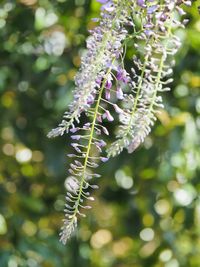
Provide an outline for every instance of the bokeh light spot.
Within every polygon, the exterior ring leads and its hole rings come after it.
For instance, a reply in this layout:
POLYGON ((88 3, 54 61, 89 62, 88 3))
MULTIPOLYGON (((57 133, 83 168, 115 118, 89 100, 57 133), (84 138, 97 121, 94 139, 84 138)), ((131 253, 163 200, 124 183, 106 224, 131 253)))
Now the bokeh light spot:
POLYGON ((2 129, 1 137, 5 140, 12 140, 14 137, 13 129, 9 127, 6 127, 2 129))
POLYGON ((123 170, 119 170, 115 173, 115 177, 117 184, 121 187, 125 189, 130 189, 133 185, 134 184, 133 181, 132 177, 126 175, 124 171, 123 170))
POLYGON ((15 183, 11 182, 6 182, 5 185, 5 187, 8 193, 12 194, 16 192, 17 189, 15 183))
POLYGON ((187 86, 183 84, 181 84, 177 86, 175 90, 175 95, 178 97, 183 97, 188 95, 189 91, 187 86))
POLYGON ((26 148, 21 148, 23 149, 19 149, 16 153, 16 157, 15 155, 17 161, 21 163, 27 162, 31 160, 32 156, 32 151, 30 149, 26 148))
POLYGON ((123 258, 127 256, 127 254, 129 251, 132 245, 132 239, 127 237, 125 237, 120 240, 113 243, 113 253, 114 253, 116 257, 123 258))
POLYGON ((192 191, 182 188, 178 189, 174 192, 174 197, 178 204, 182 205, 183 206, 187 206, 191 204, 195 196, 192 191))
POLYGON ((172 251, 170 249, 166 249, 164 250, 160 253, 159 258, 162 262, 168 262, 172 257, 172 251))
POLYGON ((142 219, 143 223, 145 227, 149 227, 153 225, 154 223, 154 217, 150 214, 145 214, 142 219))
POLYGON ((101 229, 99 230, 95 233, 92 236, 90 242, 92 247, 98 249, 102 247, 110 242, 111 242, 112 238, 112 235, 110 231, 105 229, 101 229))
POLYGON ((147 243, 140 249, 139 254, 142 258, 146 258, 152 255, 155 251, 159 244, 157 242, 153 241, 147 243))
POLYGON ((32 156, 32 160, 36 162, 42 162, 44 159, 44 155, 41 151, 35 150, 37 151, 33 151, 32 156))
POLYGON ((155 236, 153 229, 149 228, 144 228, 140 233, 140 238, 144 241, 148 241, 146 242, 151 241, 154 239, 154 234, 155 236))
POLYGON ((0 214, 0 235, 3 235, 7 233, 7 226, 6 221, 2 214, 0 214))
POLYGON ((37 227, 36 226, 33 222, 29 221, 25 221, 22 226, 22 229, 26 235, 30 236, 34 236, 35 235, 37 231, 37 227))
POLYGON ((177 260, 176 259, 172 259, 172 260, 165 264, 165 267, 179 267, 179 264, 177 260))
POLYGON ((161 199, 159 200, 158 200, 154 206, 154 207, 156 211, 159 215, 163 215, 168 214, 171 208, 170 203, 165 199, 161 199))
POLYGON ((17 263, 16 259, 12 258, 10 258, 8 262, 8 267, 18 267, 18 263, 17 263))
POLYGON ((4 145, 2 149, 4 154, 8 156, 13 156, 15 152, 14 146, 11 144, 8 143, 4 145))

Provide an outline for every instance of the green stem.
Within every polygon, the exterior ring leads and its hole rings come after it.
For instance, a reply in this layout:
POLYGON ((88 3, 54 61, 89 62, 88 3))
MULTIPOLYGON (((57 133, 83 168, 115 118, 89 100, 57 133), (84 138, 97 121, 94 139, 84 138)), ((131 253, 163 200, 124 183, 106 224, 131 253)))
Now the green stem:
MULTIPOLYGON (((156 81, 155 86, 155 88, 151 104, 149 109, 149 113, 151 113, 153 110, 153 108, 155 101, 158 91, 159 83, 160 85, 162 71, 164 66, 165 57, 164 53, 161 58, 159 69, 159 70, 156 81)), ((171 34, 171 30, 172 16, 170 18, 170 24, 168 28, 167 34, 166 35, 166 39, 167 41, 164 47, 164 49, 166 49, 169 42, 169 39, 171 34)))
POLYGON ((139 98, 143 83, 143 80, 145 72, 146 67, 149 57, 148 53, 146 57, 145 56, 145 61, 143 66, 142 71, 140 78, 140 81, 138 85, 136 96, 135 98, 133 107, 131 113, 131 117, 129 121, 128 127, 125 134, 127 135, 130 130, 134 117, 138 102, 139 98))
MULTIPOLYGON (((84 162, 80 184, 79 191, 76 202, 76 207, 75 209, 69 225, 66 227, 71 227, 69 226, 73 225, 75 219, 77 215, 80 204, 81 196, 83 191, 83 187, 85 180, 86 172, 88 161, 89 157, 90 159, 90 154, 92 142, 94 138, 95 128, 98 112, 100 105, 100 104, 107 79, 107 78, 111 71, 111 67, 110 67, 107 72, 99 92, 98 97, 96 104, 95 110, 94 111, 94 115, 92 123, 91 130, 88 142, 88 145, 84 162)), ((113 61, 112 64, 114 61, 113 59, 113 61)))

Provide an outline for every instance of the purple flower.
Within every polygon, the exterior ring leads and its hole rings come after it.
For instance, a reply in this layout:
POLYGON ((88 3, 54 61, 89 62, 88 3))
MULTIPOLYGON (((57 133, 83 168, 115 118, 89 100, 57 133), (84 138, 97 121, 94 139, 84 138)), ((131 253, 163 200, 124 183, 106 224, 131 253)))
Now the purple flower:
POLYGON ((103 7, 100 9, 105 10, 108 12, 113 12, 115 8, 112 4, 111 1, 106 2, 104 5, 101 6, 103 7))
POLYGON ((71 157, 76 157, 76 155, 74 154, 67 154, 68 157, 73 158, 71 157))
POLYGON ((115 119, 113 117, 107 109, 106 111, 103 115, 103 118, 107 118, 108 121, 112 121, 115 119))
POLYGON ((158 8, 158 6, 157 5, 153 5, 149 7, 148 6, 147 13, 147 14, 151 14, 155 12, 158 8))
POLYGON ((110 95, 111 97, 110 90, 108 89, 106 89, 105 94, 105 98, 108 100, 110 100, 110 95))
POLYGON ((75 160, 75 164, 80 167, 82 167, 82 164, 77 160, 75 160))
POLYGON ((109 1, 107 0, 95 0, 98 2, 104 4, 109 1))
POLYGON ((112 82, 110 81, 106 81, 105 88, 107 89, 111 89, 112 85, 112 82))
POLYGON ((96 83, 98 87, 100 86, 102 81, 102 77, 99 77, 96 79, 96 83))
POLYGON ((145 36, 150 36, 154 34, 155 33, 151 30, 147 30, 147 29, 143 32, 147 35, 145 36))
POLYGON ((124 98, 122 89, 120 88, 122 87, 117 87, 116 95, 119 100, 122 100, 124 98))
POLYGON ((96 134, 100 136, 101 134, 101 130, 99 129, 97 129, 95 130, 96 134))
POLYGON ((110 73, 107 78, 107 80, 105 86, 106 89, 111 89, 112 85, 112 81, 113 79, 110 73))
POLYGON ((75 133, 81 129, 78 127, 73 127, 75 128, 71 128, 70 131, 70 132, 75 133))
POLYGON ((71 144, 74 149, 79 153, 83 152, 79 149, 78 144, 74 143, 71 144))
POLYGON ((106 142, 102 140, 100 140, 94 143, 100 147, 102 147, 106 146, 106 142))
POLYGON ((145 1, 143 0, 137 0, 137 5, 141 7, 145 7, 145 1))
POLYGON ((107 135, 109 135, 109 133, 106 127, 102 127, 103 132, 107 135))
POLYGON ((85 123, 85 126, 84 124, 83 129, 89 129, 91 124, 89 123, 85 123))
POLYGON ((102 119, 101 115, 97 115, 97 121, 101 123, 102 123, 102 119))
POLYGON ((121 68, 118 68, 117 75, 116 77, 118 81, 123 81, 126 85, 128 83, 129 79, 128 73, 126 72, 127 71, 121 68))
POLYGON ((89 95, 87 100, 87 104, 90 105, 92 105, 94 103, 94 99, 95 100, 93 95, 89 95))
POLYGON ((100 157, 101 161, 103 162, 107 162, 109 159, 106 157, 100 157))
POLYGON ((112 5, 112 1, 110 0, 95 0, 98 2, 102 4, 103 4, 101 9, 104 10, 108 11, 106 12, 110 12, 114 11, 115 7, 112 5))
POLYGON ((73 135, 70 137, 74 140, 80 140, 81 136, 82 135, 73 135))
POLYGON ((123 112, 123 111, 117 104, 113 104, 113 106, 115 110, 118 114, 122 114, 123 112))

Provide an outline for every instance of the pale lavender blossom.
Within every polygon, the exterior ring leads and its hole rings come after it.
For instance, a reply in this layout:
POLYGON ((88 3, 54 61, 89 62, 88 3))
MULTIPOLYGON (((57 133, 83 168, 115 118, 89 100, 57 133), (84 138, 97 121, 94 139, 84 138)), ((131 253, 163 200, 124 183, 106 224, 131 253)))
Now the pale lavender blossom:
MULTIPOLYGON (((123 2, 118 3, 114 1, 110 1, 98 0, 102 5, 101 17, 99 21, 99 25, 97 27, 90 31, 91 35, 87 40, 87 51, 83 54, 80 69, 75 78, 75 83, 76 87, 74 91, 74 100, 69 106, 69 110, 64 115, 63 119, 58 128, 52 130, 48 136, 50 137, 57 136, 65 131, 68 132, 71 127, 73 127, 75 122, 79 122, 79 118, 82 113, 87 111, 93 103, 97 92, 100 88, 102 81, 105 76, 108 69, 112 69, 111 65, 114 60, 117 65, 117 61, 123 53, 123 43, 128 33, 125 26, 129 23, 128 8, 124 8, 123 2)), ((106 84, 107 89, 112 88, 112 79, 108 77, 106 84)), ((107 91, 107 96, 109 99, 109 94, 107 91)))

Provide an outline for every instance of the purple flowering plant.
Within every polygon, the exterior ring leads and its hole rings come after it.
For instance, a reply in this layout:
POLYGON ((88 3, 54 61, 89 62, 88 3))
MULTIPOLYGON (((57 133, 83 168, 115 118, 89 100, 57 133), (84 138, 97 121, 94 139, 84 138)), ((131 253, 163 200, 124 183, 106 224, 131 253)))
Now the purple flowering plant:
POLYGON ((159 111, 163 107, 162 100, 162 93, 171 89, 167 86, 173 81, 171 77, 173 73, 174 56, 182 44, 176 34, 177 29, 184 27, 187 21, 184 17, 185 13, 183 9, 184 5, 191 6, 191 1, 185 0, 95 0, 101 4, 101 13, 99 19, 93 19, 99 23, 90 33, 91 34, 87 41, 87 49, 82 58, 80 69, 75 78, 74 98, 58 127, 49 132, 48 137, 54 137, 66 133, 71 135, 74 154, 67 154, 73 160, 68 171, 70 175, 67 179, 67 190, 64 222, 59 238, 64 245, 71 236, 77 226, 78 217, 85 217, 84 210, 92 207, 86 203, 94 200, 90 191, 99 187, 92 183, 93 179, 100 176, 93 170, 102 162, 107 162, 110 158, 118 155, 126 148, 129 154, 139 147, 150 132, 159 111), (110 134, 104 124, 112 123, 115 119, 118 123, 115 140, 110 144, 105 143, 105 136, 110 134), (133 47, 132 66, 130 73, 126 68, 124 62, 128 44, 133 47), (81 114, 86 114, 87 122, 82 123, 81 114))

